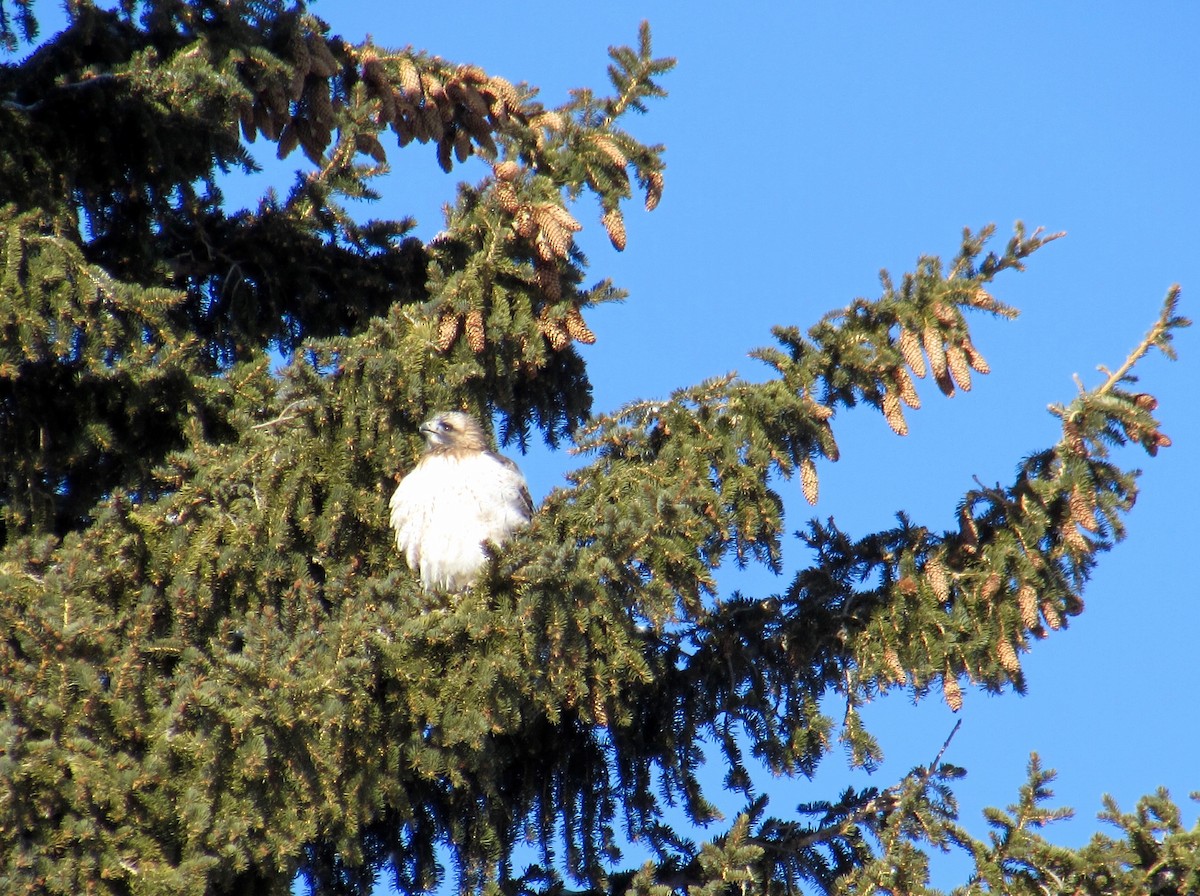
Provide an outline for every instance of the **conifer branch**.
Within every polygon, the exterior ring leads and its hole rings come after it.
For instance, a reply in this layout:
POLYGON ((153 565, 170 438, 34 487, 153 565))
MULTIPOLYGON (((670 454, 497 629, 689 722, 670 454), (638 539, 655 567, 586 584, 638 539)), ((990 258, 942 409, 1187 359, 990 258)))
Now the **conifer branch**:
MULTIPOLYGON (((53 85, 54 94, 78 91, 93 90, 97 88, 124 81, 128 81, 132 78, 129 73, 104 73, 100 74, 92 74, 79 80, 53 85)), ((30 103, 21 103, 15 100, 7 99, 0 103, 4 108, 25 114, 34 113, 45 109, 52 96, 43 96, 30 103)))
POLYGON ((312 403, 310 399, 298 399, 289 402, 275 418, 252 425, 250 429, 268 429, 282 424, 297 419, 298 415, 293 412, 298 410, 311 408, 312 403))
POLYGON ((928 768, 933 769, 941 765, 942 760, 950 745, 953 739, 961 727, 963 721, 960 717, 956 721, 951 731, 944 742, 935 758, 929 763, 928 768))
POLYGON ((1170 343, 1173 329, 1190 326, 1191 321, 1176 314, 1181 289, 1179 285, 1173 285, 1169 290, 1159 317, 1155 324, 1117 370, 1111 373, 1103 384, 1096 389, 1096 394, 1103 394, 1110 391, 1127 376, 1130 370, 1153 348, 1158 348, 1170 359, 1174 360, 1174 353, 1170 343))
POLYGON ((648 21, 642 21, 639 27, 639 46, 636 54, 627 47, 610 47, 609 52, 614 64, 609 69, 610 77, 619 94, 606 102, 607 112, 600 128, 606 130, 631 107, 643 112, 645 108, 640 101, 649 96, 665 96, 665 92, 653 81, 653 76, 667 72, 674 67, 675 60, 670 58, 654 59, 652 55, 650 26, 648 21))
POLYGON ((913 770, 898 783, 864 798, 849 791, 837 805, 817 804, 799 807, 803 814, 820 814, 830 821, 814 827, 761 817, 767 799, 755 800, 740 817, 729 833, 698 850, 692 849, 690 858, 665 862, 651 872, 639 874, 632 893, 644 893, 650 881, 675 893, 695 892, 710 884, 719 875, 725 880, 721 866, 701 861, 705 850, 717 850, 749 856, 748 874, 753 880, 774 882, 790 889, 808 882, 816 884, 825 892, 831 892, 843 885, 821 857, 821 848, 830 853, 861 853, 865 846, 862 837, 867 831, 881 840, 886 830, 952 828, 953 814, 929 797, 929 791, 944 786, 944 781, 961 777, 961 770, 941 765, 944 754, 961 723, 960 719, 932 763, 913 770))

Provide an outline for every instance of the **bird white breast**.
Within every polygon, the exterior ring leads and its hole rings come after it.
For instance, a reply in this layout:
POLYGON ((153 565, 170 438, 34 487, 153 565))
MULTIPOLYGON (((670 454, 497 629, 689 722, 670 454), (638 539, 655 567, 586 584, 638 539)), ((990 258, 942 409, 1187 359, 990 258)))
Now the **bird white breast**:
POLYGON ((485 560, 483 543, 501 544, 513 531, 528 522, 524 479, 518 471, 488 452, 467 452, 428 453, 399 484, 390 501, 391 521, 397 544, 411 568, 418 571, 426 590, 459 591, 469 586, 485 560))

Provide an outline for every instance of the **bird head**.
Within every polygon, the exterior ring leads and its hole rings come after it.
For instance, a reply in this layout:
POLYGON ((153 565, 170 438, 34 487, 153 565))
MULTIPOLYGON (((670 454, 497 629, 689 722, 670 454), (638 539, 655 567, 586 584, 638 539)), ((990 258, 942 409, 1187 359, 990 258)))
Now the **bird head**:
POLYGON ((424 438, 429 451, 457 449, 487 450, 487 441, 484 432, 477 420, 468 414, 456 411, 439 413, 421 425, 419 430, 424 438))

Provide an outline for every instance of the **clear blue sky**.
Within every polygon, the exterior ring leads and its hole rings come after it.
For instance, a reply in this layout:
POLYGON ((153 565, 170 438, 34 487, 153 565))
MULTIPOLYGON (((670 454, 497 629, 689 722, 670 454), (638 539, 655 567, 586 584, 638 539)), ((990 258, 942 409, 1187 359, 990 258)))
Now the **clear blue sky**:
MULTIPOLYGON (((1023 311, 1014 323, 980 318, 975 340, 994 372, 949 401, 925 386, 925 409, 909 415, 910 436, 897 439, 878 415, 865 409, 834 421, 844 459, 822 468, 819 513, 859 535, 889 524, 899 508, 932 527, 950 526, 956 499, 978 478, 1008 483, 1020 458, 1055 441, 1058 422, 1044 408, 1074 394, 1073 373, 1095 385, 1097 364, 1118 365, 1151 324, 1169 285, 1183 283, 1183 313, 1200 319, 1200 5, 1192 3, 745 3, 408 3, 322 0, 311 7, 347 39, 420 48, 540 87, 551 106, 576 85, 606 89, 607 45, 634 42, 640 19, 652 22, 656 53, 678 57, 678 68, 663 81, 671 95, 633 125, 641 139, 667 144, 666 194, 656 212, 628 211, 628 250, 611 250, 590 203, 579 209, 593 280, 609 276, 631 293, 629 301, 590 312, 598 343, 586 351, 599 412, 735 369, 752 378, 763 373, 746 352, 769 341, 772 324, 810 325, 827 310, 878 292, 878 269, 902 273, 924 252, 952 256, 963 227, 996 222, 1002 240, 1016 219, 1069 234, 1031 258, 1027 272, 1002 276, 995 293, 1023 311)), ((968 690, 959 731, 947 758, 971 772, 958 790, 964 819, 981 835, 980 808, 1013 801, 1031 750, 1059 772, 1057 797, 1078 815, 1049 833, 1062 844, 1079 844, 1093 832, 1104 792, 1130 810, 1137 797, 1163 784, 1195 820, 1187 792, 1198 789, 1200 584, 1194 569, 1200 498, 1200 330, 1180 334, 1178 363, 1152 357, 1139 370, 1174 446, 1152 459, 1132 449, 1120 458, 1145 470, 1126 541, 1100 560, 1081 617, 1022 657, 1030 693, 995 697, 968 690)), ((934 755, 956 719, 936 695, 915 707, 899 692, 868 711, 888 758, 870 783, 885 786, 934 755)), ((480 176, 470 165, 443 177, 428 146, 399 152, 376 215, 417 214, 425 238, 436 232, 457 178, 480 176)), ((832 797, 845 765, 835 752, 817 782, 776 782, 772 803, 781 814, 798 801, 832 797)), ((539 498, 578 460, 537 449, 521 461, 539 498)), ((787 573, 736 580, 750 594, 786 588, 787 573)), ((792 482, 784 485, 793 531, 812 514, 792 482)), ((799 543, 785 553, 788 574, 805 561, 799 543)))
MULTIPOLYGON (((1168 286, 1184 284, 1184 313, 1200 319, 1200 6, 1194 4, 879 2, 847 4, 562 3, 425 5, 328 1, 312 7, 345 37, 420 48, 540 86, 547 104, 563 101, 570 86, 606 87, 607 45, 633 42, 640 19, 652 22, 656 53, 678 57, 678 68, 663 81, 671 95, 633 125, 640 138, 667 145, 667 192, 655 213, 630 210, 628 250, 612 251, 588 203, 579 210, 594 280, 609 275, 631 292, 628 302, 590 313, 599 342, 587 351, 598 412, 732 370, 763 375, 746 352, 769 341, 773 323, 808 326, 829 309, 878 292, 878 270, 908 271, 921 253, 954 254, 962 227, 997 223, 1001 239, 1017 219, 1069 235, 1031 258, 1028 271, 998 280, 995 292, 1024 312, 1016 322, 980 320, 976 341, 994 372, 949 401, 931 389, 905 440, 894 436, 879 416, 866 410, 836 420, 844 460, 822 469, 820 513, 859 534, 890 524, 898 508, 933 526, 950 526, 956 499, 978 478, 1008 483, 1020 458, 1055 441, 1058 423, 1045 408, 1074 394, 1073 373, 1095 385, 1097 364, 1117 366, 1153 322, 1168 286)), ((1023 657, 1030 693, 995 697, 969 690, 948 759, 970 770, 958 791, 963 818, 982 835, 981 807, 1014 801, 1031 750, 1059 772, 1056 793, 1078 816, 1050 833, 1062 844, 1080 844, 1095 830, 1103 793, 1130 809, 1138 796, 1165 785, 1195 820, 1187 792, 1198 789, 1200 586, 1194 567, 1200 498, 1200 332, 1188 329, 1178 338, 1179 362, 1153 357, 1139 370, 1175 445, 1153 459, 1131 450, 1122 459, 1146 470, 1126 541, 1100 560, 1081 617, 1023 657)), ((936 695, 916 707, 899 692, 868 711, 888 758, 872 782, 885 787, 914 765, 933 758, 955 719, 936 695)), ((430 147, 400 153, 379 212, 417 214, 426 237, 440 228, 439 208, 460 176, 438 175, 430 147)), ((834 753, 816 783, 777 781, 771 803, 782 813, 801 800, 832 797, 843 780, 843 758, 834 753)), ((536 451, 522 460, 536 493, 543 496, 577 460, 536 451)), ((788 579, 761 575, 730 583, 763 595, 784 588, 788 579)), ((793 531, 811 514, 795 483, 785 485, 793 531)), ((789 572, 805 561, 799 543, 790 544, 789 572)), ((938 882, 960 883, 949 863, 938 882)))

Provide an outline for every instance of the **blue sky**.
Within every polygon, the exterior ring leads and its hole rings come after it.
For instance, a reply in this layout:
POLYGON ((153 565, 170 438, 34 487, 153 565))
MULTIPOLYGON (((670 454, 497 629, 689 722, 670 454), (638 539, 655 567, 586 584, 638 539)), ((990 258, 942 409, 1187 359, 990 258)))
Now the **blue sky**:
MULTIPOLYGON (((679 58, 664 85, 672 95, 632 125, 639 138, 667 145, 666 192, 656 212, 627 211, 628 249, 619 255, 607 244, 593 203, 578 210, 593 280, 608 276, 630 292, 629 301, 590 312, 598 344, 585 350, 600 412, 734 369, 752 378, 765 373, 746 353, 769 342, 771 324, 810 325, 829 309, 878 293, 878 270, 909 271, 921 253, 953 255, 963 227, 997 223, 1003 241, 1015 220, 1069 234, 1031 258, 1028 271, 998 279, 995 294, 1023 311, 1015 322, 978 319, 975 341, 994 370, 969 393, 946 399, 924 385, 925 408, 909 415, 910 436, 898 439, 874 411, 840 414, 835 423, 843 459, 821 467, 821 503, 810 511, 794 483, 783 483, 792 531, 816 513, 859 535, 889 524, 900 508, 931 527, 950 526, 956 501, 974 480, 1009 482, 1018 460, 1058 437, 1046 404, 1071 398, 1075 373, 1094 386, 1098 363, 1116 367, 1153 322, 1168 286, 1183 283, 1183 314, 1200 318, 1200 55, 1200 4, 887 2, 734 4, 624 2, 424 5, 377 0, 321 1, 311 7, 345 38, 420 48, 540 87, 546 104, 560 103, 574 85, 606 89, 607 45, 634 42, 640 20, 652 22, 656 53, 679 58)), ((1183 331, 1175 364, 1153 356, 1138 369, 1174 445, 1153 459, 1131 449, 1121 459, 1145 470, 1126 541, 1100 560, 1081 617, 1022 657, 1030 693, 995 697, 968 690, 948 759, 970 770, 958 791, 963 818, 981 835, 980 808, 1014 801, 1031 750, 1059 772, 1055 793, 1078 817, 1049 831, 1059 843, 1080 844, 1095 830, 1104 792, 1130 810, 1137 797, 1165 785, 1194 822, 1200 778, 1192 759, 1200 731, 1196 646, 1200 636, 1200 584, 1191 564, 1200 529, 1194 508, 1200 501, 1200 331, 1183 331)), ((936 695, 915 707, 899 692, 869 709, 865 717, 884 746, 887 760, 869 783, 884 787, 936 753, 956 718, 936 695)), ((442 176, 431 148, 417 145, 391 154, 395 169, 370 215, 417 215, 423 237, 434 235, 457 180, 481 175, 469 165, 442 176)), ((779 813, 803 800, 831 797, 844 781, 844 761, 834 753, 815 782, 779 781, 767 788, 779 813)), ((536 448, 520 462, 541 498, 578 459, 536 448)), ((752 575, 725 580, 749 593, 778 592, 805 558, 798 542, 786 545, 784 576, 752 575)), ((938 882, 961 882, 947 863, 938 882)))
MULTIPOLYGON (((1151 325, 1169 285, 1183 283, 1183 313, 1200 318, 1200 107, 1199 6, 1193 4, 870 2, 850 4, 525 4, 519 13, 472 1, 437 10, 361 0, 312 7, 347 38, 419 48, 541 86, 546 103, 561 102, 571 86, 605 87, 606 46, 634 41, 639 20, 652 22, 656 53, 679 58, 664 83, 671 95, 632 125, 641 139, 667 144, 666 194, 656 212, 629 211, 627 251, 613 252, 586 201, 578 213, 594 277, 609 276, 632 293, 625 305, 600 307, 588 317, 599 341, 586 351, 599 412, 728 371, 764 375, 746 352, 769 341, 771 324, 811 325, 824 311, 878 292, 878 270, 909 271, 920 253, 953 255, 962 229, 996 222, 1003 240, 1015 220, 1069 234, 996 283, 997 296, 1023 310, 1016 322, 979 318, 976 340, 994 372, 951 400, 925 387, 925 409, 909 415, 910 435, 900 440, 873 411, 839 415, 835 425, 844 459, 821 469, 821 503, 810 512, 794 483, 784 484, 793 531, 815 511, 860 535, 889 524, 898 508, 933 526, 950 526, 955 502, 974 480, 1009 482, 1020 458, 1055 441, 1058 423, 1045 406, 1072 397, 1075 373, 1094 386, 1099 363, 1116 368, 1151 325)), ((1195 650, 1200 633, 1200 587, 1191 565, 1200 528, 1193 508, 1200 500, 1200 332, 1187 329, 1178 338, 1179 362, 1150 357, 1139 369, 1174 445, 1154 459, 1130 450, 1121 459, 1145 470, 1126 541, 1104 557, 1085 595, 1087 612, 1023 657, 1028 695, 968 693, 948 759, 970 770, 958 791, 963 819, 982 836, 981 808, 1013 802, 1031 750, 1058 771, 1057 798, 1078 816, 1050 830, 1057 842, 1077 845, 1091 836, 1104 792, 1130 810, 1138 796, 1165 785, 1194 821, 1187 793, 1200 787, 1193 757, 1200 727, 1195 650)), ((936 753, 956 718, 935 695, 916 707, 896 693, 867 711, 888 758, 871 783, 884 786, 936 753)), ((396 185, 386 187, 382 211, 417 213, 425 235, 435 233, 455 179, 437 175, 431 148, 415 147, 397 159, 396 185)), ((782 780, 769 787, 776 810, 835 794, 845 764, 835 752, 815 783, 782 780)), ((577 460, 536 451, 522 460, 536 494, 545 494, 577 460)), ((764 574, 730 582, 752 594, 778 591, 788 580, 764 574)), ((961 881, 957 863, 947 863, 938 878, 946 886, 961 881)), ((791 571, 805 559, 798 543, 784 555, 791 571)))

